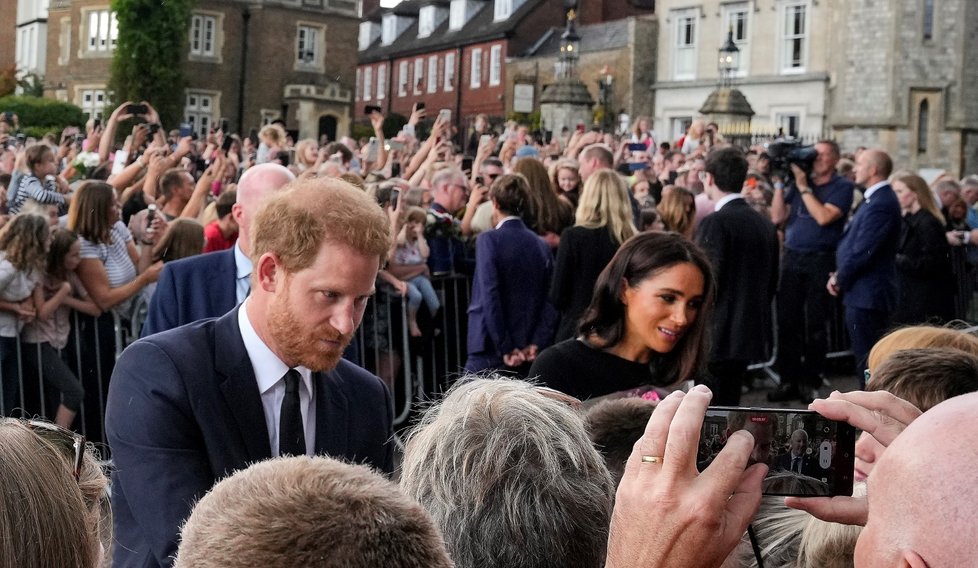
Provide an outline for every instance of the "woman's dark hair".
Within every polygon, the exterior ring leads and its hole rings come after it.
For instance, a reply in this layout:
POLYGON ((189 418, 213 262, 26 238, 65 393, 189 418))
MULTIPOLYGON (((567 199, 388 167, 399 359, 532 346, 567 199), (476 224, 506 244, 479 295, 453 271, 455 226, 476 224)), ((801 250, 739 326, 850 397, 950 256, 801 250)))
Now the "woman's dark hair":
POLYGON ((67 279, 67 272, 64 266, 64 259, 69 252, 73 244, 79 239, 76 233, 67 229, 59 228, 54 230, 51 234, 49 245, 49 251, 47 259, 47 274, 59 281, 63 281, 67 279))
POLYGON ((650 232, 639 234, 626 241, 598 277, 590 305, 582 318, 578 328, 579 334, 599 348, 610 348, 624 339, 625 331, 626 307, 622 300, 623 286, 637 287, 642 281, 678 264, 691 263, 699 269, 704 278, 704 300, 697 317, 674 350, 663 358, 662 365, 657 365, 656 374, 662 384, 670 384, 690 379, 697 375, 708 353, 708 323, 714 300, 714 284, 712 268, 706 255, 699 247, 680 235, 673 233, 650 232))
POLYGON ((109 212, 116 200, 115 188, 107 183, 96 181, 86 181, 79 186, 69 206, 67 227, 90 242, 102 244, 112 244, 111 230, 114 223, 108 219, 109 212))
POLYGON ((491 184, 489 194, 499 211, 506 214, 519 216, 525 220, 530 206, 529 189, 527 179, 521 174, 507 174, 499 177, 491 184))

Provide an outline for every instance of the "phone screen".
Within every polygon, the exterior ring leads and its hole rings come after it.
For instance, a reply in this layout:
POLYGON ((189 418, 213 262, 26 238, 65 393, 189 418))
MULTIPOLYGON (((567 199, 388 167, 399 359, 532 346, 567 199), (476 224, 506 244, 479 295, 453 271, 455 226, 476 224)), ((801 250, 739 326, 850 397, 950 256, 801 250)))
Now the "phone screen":
POLYGON ((188 123, 180 123, 179 130, 179 135, 181 138, 186 137, 191 135, 192 129, 191 125, 188 123))
POLYGON ((701 433, 697 461, 698 469, 702 471, 711 463, 734 431, 746 429, 754 436, 755 445, 748 463, 766 463, 770 469, 762 487, 765 495, 830 496, 852 494, 855 434, 854 428, 846 423, 827 419, 811 410, 710 407, 707 411, 701 433))

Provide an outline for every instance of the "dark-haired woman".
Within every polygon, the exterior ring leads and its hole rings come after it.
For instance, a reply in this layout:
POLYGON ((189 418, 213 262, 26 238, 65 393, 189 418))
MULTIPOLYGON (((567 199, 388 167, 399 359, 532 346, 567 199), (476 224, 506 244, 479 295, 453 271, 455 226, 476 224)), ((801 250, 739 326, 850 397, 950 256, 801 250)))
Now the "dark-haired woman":
POLYGON ((707 318, 713 299, 711 266, 703 252, 682 236, 670 233, 641 233, 625 242, 598 278, 591 303, 578 328, 579 337, 556 344, 539 355, 528 374, 547 386, 583 400, 650 385, 661 386, 670 385, 696 377, 706 357, 707 318))

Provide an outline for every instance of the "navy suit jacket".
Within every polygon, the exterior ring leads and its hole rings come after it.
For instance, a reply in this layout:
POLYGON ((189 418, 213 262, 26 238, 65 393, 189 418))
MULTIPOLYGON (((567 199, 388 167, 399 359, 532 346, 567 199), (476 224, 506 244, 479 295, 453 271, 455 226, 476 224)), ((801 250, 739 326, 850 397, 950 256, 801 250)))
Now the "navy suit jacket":
MULTIPOLYGON (((237 308, 219 319, 209 319, 144 338, 129 346, 120 357, 111 376, 105 419, 106 430, 115 466, 112 488, 114 527, 113 565, 117 567, 169 566, 176 551, 179 527, 190 514, 193 504, 222 478, 253 463, 272 457, 261 397, 238 324, 237 308)), ((389 473, 393 470, 392 437, 393 409, 391 394, 380 379, 342 359, 333 371, 313 374, 316 409, 316 453, 367 464, 389 473)))
POLYGON ((891 186, 887 184, 877 189, 858 209, 846 227, 836 253, 837 268, 835 281, 843 296, 844 306, 889 312, 894 308, 896 300, 896 272, 895 259, 899 243, 902 220, 899 202, 891 186))
POLYGON ((541 349, 550 345, 555 329, 557 314, 548 297, 553 270, 553 256, 548 245, 519 219, 506 220, 500 228, 479 234, 476 245, 476 267, 469 309, 467 349, 469 354, 504 355, 532 344, 541 349))
POLYGON ((230 311, 237 305, 236 288, 236 265, 233 247, 226 250, 191 257, 168 263, 164 266, 149 306, 147 317, 141 332, 141 338, 202 319, 222 316, 230 311))

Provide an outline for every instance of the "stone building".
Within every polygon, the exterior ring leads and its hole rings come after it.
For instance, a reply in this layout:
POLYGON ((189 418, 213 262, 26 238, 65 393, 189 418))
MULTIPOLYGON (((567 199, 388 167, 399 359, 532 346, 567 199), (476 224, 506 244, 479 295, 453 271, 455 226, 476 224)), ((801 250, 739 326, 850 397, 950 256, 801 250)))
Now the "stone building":
MULTIPOLYGON (((600 83, 611 81, 608 124, 617 127, 618 111, 623 110, 631 116, 652 115, 652 87, 655 77, 655 42, 657 21, 651 16, 632 17, 612 21, 580 26, 577 31, 581 39, 577 75, 588 89, 593 100, 597 103, 595 117, 602 122, 604 110, 600 83)), ((532 102, 537 102, 545 86, 554 81, 556 66, 560 52, 559 47, 561 34, 564 30, 563 26, 550 28, 522 57, 512 59, 507 65, 507 92, 515 93, 519 85, 521 93, 532 94, 532 102)), ((507 113, 514 111, 515 97, 510 97, 507 103, 507 113)), ((542 125, 548 130, 550 125, 542 125)))
MULTIPOLYGON (((287 128, 303 138, 327 135, 332 139, 349 131, 354 80, 354 66, 359 3, 355 0, 199 0, 193 10, 186 50, 173 64, 183 65, 187 82, 184 118, 201 134, 226 119, 231 130, 245 133, 277 118, 284 118, 287 128)), ((109 0, 51 0, 47 52, 46 95, 79 105, 86 112, 97 117, 107 112, 109 71, 118 31, 115 16, 109 8, 109 0)))

